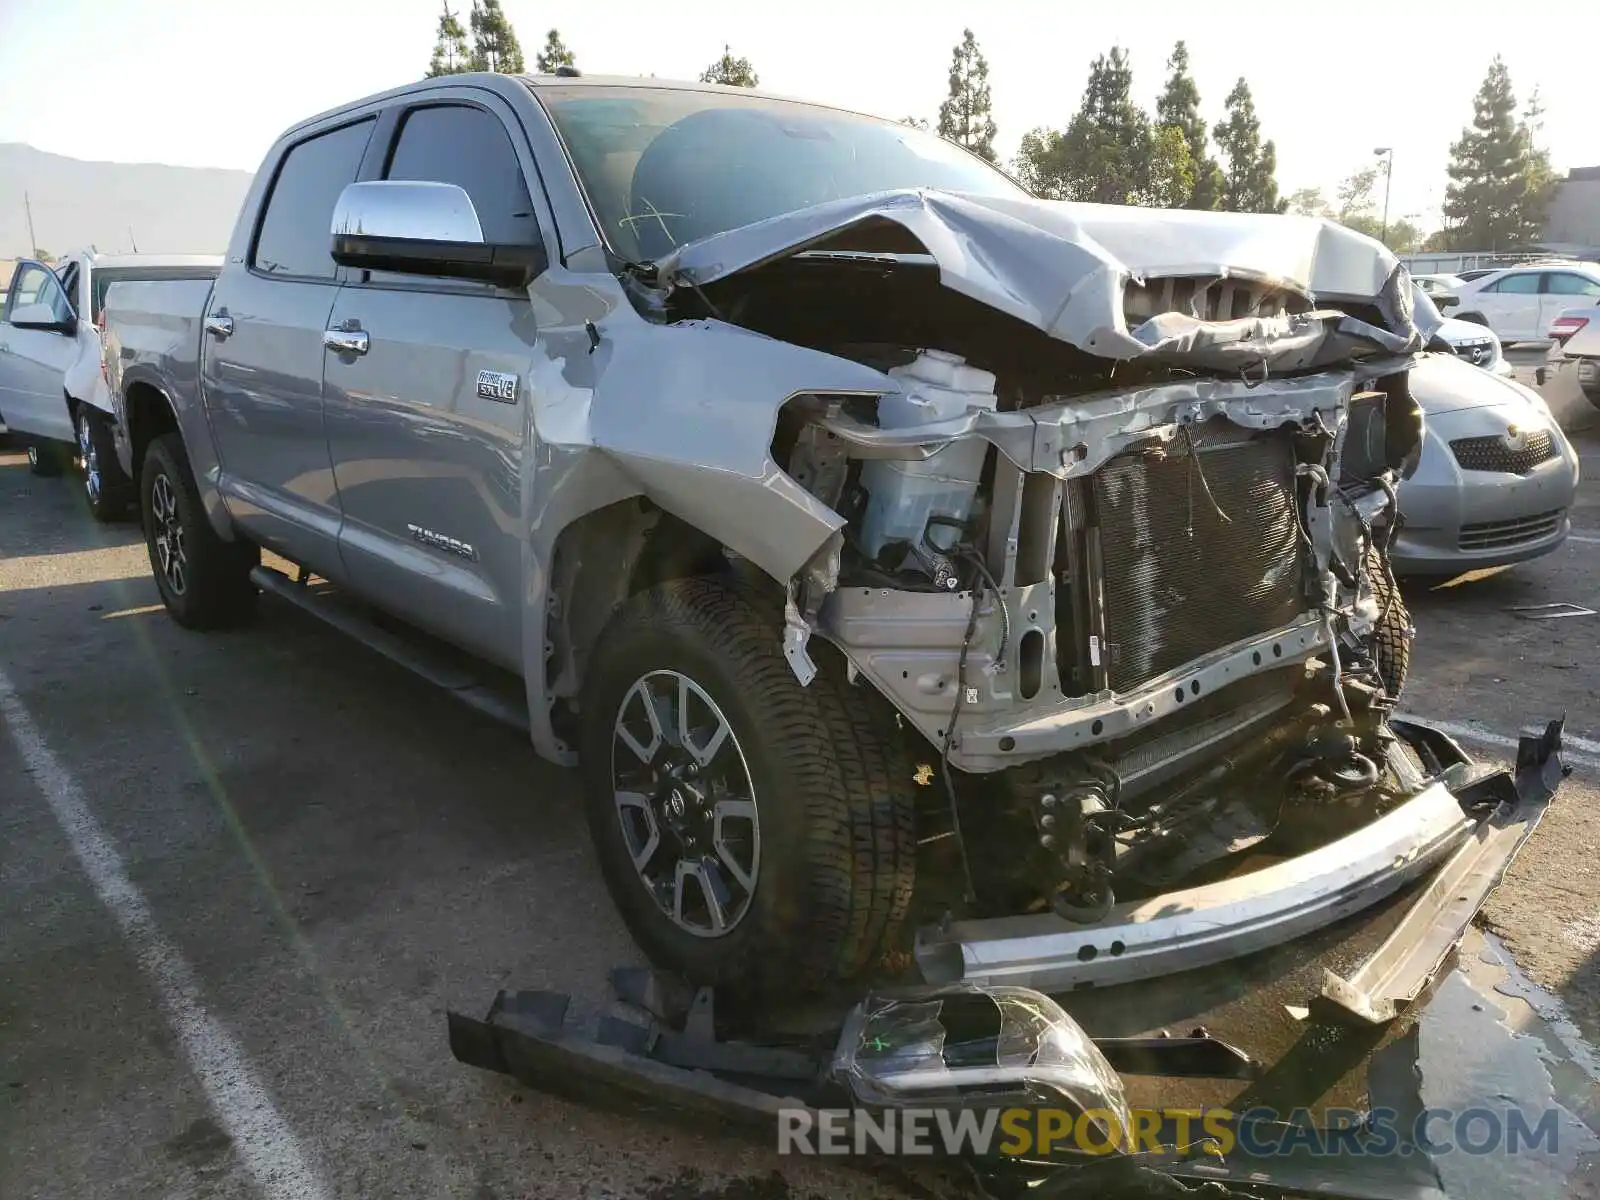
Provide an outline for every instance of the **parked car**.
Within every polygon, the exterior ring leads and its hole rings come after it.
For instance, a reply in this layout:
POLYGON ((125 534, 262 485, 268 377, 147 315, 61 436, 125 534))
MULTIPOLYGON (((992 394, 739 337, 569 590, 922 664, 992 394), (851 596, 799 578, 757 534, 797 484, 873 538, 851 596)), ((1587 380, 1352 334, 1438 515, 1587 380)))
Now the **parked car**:
POLYGON ((1442 309, 1457 303, 1455 292, 1467 281, 1458 276, 1446 274, 1432 274, 1413 276, 1415 284, 1434 301, 1436 305, 1442 309))
POLYGON ((102 349, 98 325, 107 288, 115 281, 139 279, 213 278, 222 263, 220 257, 143 255, 113 256, 86 251, 64 257, 51 265, 31 259, 18 261, 0 324, 0 408, 13 432, 25 437, 31 467, 36 474, 55 475, 75 455, 83 464, 85 489, 91 511, 101 520, 118 517, 133 495, 132 482, 120 470, 111 440, 111 404, 102 371, 102 349))
POLYGON ((1404 575, 1454 575, 1473 569, 1521 562, 1550 553, 1566 541, 1579 475, 1579 459, 1539 393, 1511 379, 1485 372, 1450 354, 1426 354, 1410 371, 1410 389, 1425 413, 1423 450, 1416 473, 1399 485, 1399 501, 1404 520, 1390 554, 1397 573, 1404 575))
MULTIPOLYGON (((1059 987, 1140 978, 1239 955, 1338 919, 1422 876, 1470 836, 1463 804, 1440 780, 1450 748, 1384 716, 1404 684, 1411 626, 1388 563, 1395 485, 1418 467, 1421 417, 1406 372, 1435 329, 1398 262, 1376 240, 1314 218, 1041 202, 976 156, 908 126, 738 89, 656 81, 463 75, 414 83, 300 123, 281 137, 256 173, 217 281, 115 284, 107 301, 106 361, 157 587, 172 618, 196 630, 245 620, 265 589, 527 730, 540 756, 580 767, 589 822, 613 899, 650 958, 699 982, 790 990, 868 971, 918 913, 917 959, 925 975, 1059 987), (1252 847, 1290 860, 1218 883, 1221 861, 1252 847), (489 664, 440 658, 436 638, 489 664)), ((1490 373, 1440 360, 1495 388, 1490 373)))
POLYGON ((1577 381, 1583 394, 1595 407, 1600 407, 1600 302, 1592 306, 1567 309, 1556 317, 1549 330, 1549 335, 1559 348, 1563 362, 1575 363, 1577 381))
POLYGON ((1554 318, 1567 308, 1584 303, 1585 297, 1600 297, 1600 265, 1580 262, 1522 266, 1498 270, 1468 281, 1457 292, 1458 304, 1453 314, 1460 319, 1487 325, 1505 342, 1543 341, 1554 318))
MULTIPOLYGON (((1493 330, 1471 321, 1446 317, 1441 312, 1436 318, 1435 331, 1429 345, 1429 350, 1454 354, 1473 365, 1507 378, 1514 376, 1514 369, 1504 355, 1500 340, 1493 330)), ((1419 285, 1414 295, 1414 304, 1418 310, 1430 309, 1437 313, 1434 297, 1419 285)))

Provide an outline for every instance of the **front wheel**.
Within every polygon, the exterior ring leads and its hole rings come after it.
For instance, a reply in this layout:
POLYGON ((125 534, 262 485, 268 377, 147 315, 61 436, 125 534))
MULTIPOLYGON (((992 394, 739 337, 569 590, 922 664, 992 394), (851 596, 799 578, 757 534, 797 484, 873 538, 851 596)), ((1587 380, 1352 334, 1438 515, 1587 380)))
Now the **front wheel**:
POLYGON ((209 523, 179 434, 169 433, 151 441, 144 459, 140 483, 141 516, 154 577, 167 610, 179 624, 195 629, 217 628, 241 622, 253 612, 257 592, 248 575, 259 560, 259 549, 246 543, 223 541, 209 523))
POLYGON ((1385 552, 1373 547, 1368 548, 1366 570, 1371 581, 1380 611, 1373 633, 1374 660, 1386 692, 1392 700, 1398 700, 1408 674, 1410 645, 1413 634, 1411 619, 1385 552))
POLYGON ((710 578, 670 582, 629 600, 601 636, 586 674, 581 757, 589 824, 609 890, 635 939, 653 962, 699 983, 754 994, 814 989, 869 969, 892 946, 911 901, 916 853, 912 766, 873 693, 851 688, 829 670, 803 689, 780 651, 781 612, 741 585, 710 578))

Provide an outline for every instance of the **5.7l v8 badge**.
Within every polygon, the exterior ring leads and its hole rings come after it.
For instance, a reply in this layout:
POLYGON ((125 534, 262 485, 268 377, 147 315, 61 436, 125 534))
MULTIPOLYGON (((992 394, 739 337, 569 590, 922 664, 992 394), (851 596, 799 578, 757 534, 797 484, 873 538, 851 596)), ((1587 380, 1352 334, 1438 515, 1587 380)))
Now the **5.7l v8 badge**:
POLYGON ((515 403, 517 397, 518 375, 480 369, 477 376, 476 391, 479 397, 502 403, 515 403))

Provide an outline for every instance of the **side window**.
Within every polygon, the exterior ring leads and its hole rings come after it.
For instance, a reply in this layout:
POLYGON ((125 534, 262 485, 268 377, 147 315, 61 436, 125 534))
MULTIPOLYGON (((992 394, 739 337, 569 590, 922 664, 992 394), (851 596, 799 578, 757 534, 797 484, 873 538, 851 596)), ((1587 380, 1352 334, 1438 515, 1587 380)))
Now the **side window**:
POLYGON ((1582 296, 1593 297, 1600 296, 1600 282, 1578 274, 1569 272, 1554 272, 1545 274, 1545 284, 1543 291, 1549 294, 1568 296, 1582 296))
POLYGON ((250 263, 257 271, 281 275, 332 279, 337 268, 331 256, 331 229, 333 209, 343 188, 355 180, 374 122, 370 119, 318 135, 294 146, 284 158, 270 192, 250 263))
POLYGON ((539 242, 539 233, 528 188, 512 144, 499 118, 486 110, 462 105, 444 105, 416 108, 405 116, 385 177, 390 180, 425 181, 455 184, 468 192, 487 242, 528 246, 539 242))
POLYGON ((18 271, 13 278, 8 319, 24 306, 43 304, 51 309, 54 320, 60 322, 70 321, 74 316, 72 307, 54 274, 42 266, 30 264, 18 271))
POLYGON ((28 305, 32 305, 40 302, 40 290, 49 274, 38 266, 30 265, 18 269, 11 282, 9 302, 11 312, 28 305))
POLYGON ((1515 294, 1524 295, 1537 293, 1540 276, 1536 273, 1526 272, 1505 276, 1489 286, 1484 290, 1502 294, 1515 294))

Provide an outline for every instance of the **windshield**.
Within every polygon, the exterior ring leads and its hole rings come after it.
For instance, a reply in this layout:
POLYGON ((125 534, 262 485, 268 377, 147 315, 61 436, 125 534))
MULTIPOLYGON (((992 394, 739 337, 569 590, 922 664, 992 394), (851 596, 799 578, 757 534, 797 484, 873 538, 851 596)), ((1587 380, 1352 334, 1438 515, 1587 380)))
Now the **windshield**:
POLYGON ((657 259, 685 243, 830 200, 895 189, 921 187, 994 196, 1019 196, 1027 194, 997 169, 940 138, 905 125, 801 103, 707 91, 645 87, 541 86, 536 91, 567 147, 605 238, 616 253, 639 262, 657 259))

